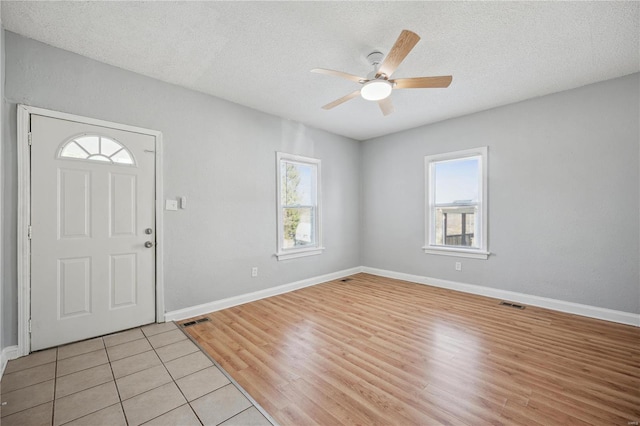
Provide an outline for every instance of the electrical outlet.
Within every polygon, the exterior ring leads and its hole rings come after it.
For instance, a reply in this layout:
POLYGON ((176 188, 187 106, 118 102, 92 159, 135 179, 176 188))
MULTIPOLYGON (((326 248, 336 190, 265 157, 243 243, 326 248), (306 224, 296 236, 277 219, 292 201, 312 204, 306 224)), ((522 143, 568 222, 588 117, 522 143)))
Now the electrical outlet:
POLYGON ((460 271, 462 270, 462 266, 461 262, 455 262, 455 269, 456 271, 460 271))
POLYGON ((257 277, 258 275, 258 268, 256 267, 252 267, 251 272, 251 276, 253 277, 257 277))

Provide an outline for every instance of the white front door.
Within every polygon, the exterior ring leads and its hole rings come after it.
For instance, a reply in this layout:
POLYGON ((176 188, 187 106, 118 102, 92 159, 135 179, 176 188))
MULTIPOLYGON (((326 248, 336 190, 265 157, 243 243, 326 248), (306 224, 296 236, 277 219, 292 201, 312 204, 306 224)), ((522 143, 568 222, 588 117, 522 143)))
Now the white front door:
POLYGON ((31 350, 37 350, 154 322, 155 312, 155 140, 153 136, 38 115, 31 115, 31 350))

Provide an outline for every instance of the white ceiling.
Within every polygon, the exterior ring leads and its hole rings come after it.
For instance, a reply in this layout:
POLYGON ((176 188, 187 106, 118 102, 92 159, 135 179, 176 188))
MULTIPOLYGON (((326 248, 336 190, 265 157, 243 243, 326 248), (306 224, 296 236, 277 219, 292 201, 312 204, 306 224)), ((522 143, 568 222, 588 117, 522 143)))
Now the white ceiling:
POLYGON ((640 3, 636 2, 113 2, 22 2, 2 1, 2 21, 7 30, 113 65, 352 138, 364 140, 429 123, 633 73, 640 71, 640 3), (357 98, 326 112, 319 107, 357 89, 358 83, 308 72, 314 67, 330 68, 364 76, 371 70, 364 57, 376 48, 386 54, 403 28, 411 30, 423 37, 396 72, 394 78, 453 74, 453 82, 448 89, 395 90, 392 96, 396 112, 384 118, 376 104, 357 98))

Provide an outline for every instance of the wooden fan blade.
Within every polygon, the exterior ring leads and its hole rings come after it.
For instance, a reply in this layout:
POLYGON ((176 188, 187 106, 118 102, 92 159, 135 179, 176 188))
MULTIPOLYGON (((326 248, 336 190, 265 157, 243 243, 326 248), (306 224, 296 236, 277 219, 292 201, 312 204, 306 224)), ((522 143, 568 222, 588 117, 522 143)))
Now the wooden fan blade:
POLYGON ((394 80, 390 80, 390 82, 394 83, 394 89, 421 88, 446 88, 451 84, 452 80, 452 76, 436 76, 432 77, 427 77, 405 78, 398 79, 394 80))
POLYGON ((361 83, 361 81, 366 81, 367 79, 350 74, 339 71, 326 69, 317 68, 311 70, 311 72, 323 74, 330 75, 347 79, 353 81, 357 83, 361 83))
POLYGON ((390 97, 386 98, 378 101, 378 104, 384 116, 386 116, 394 112, 394 107, 390 97))
POLYGON ((333 108, 347 101, 360 95, 360 90, 357 90, 336 100, 322 107, 323 109, 328 110, 333 108))
POLYGON ((390 51, 385 58, 379 68, 376 74, 376 78, 384 74, 388 79, 404 59, 417 43, 421 39, 418 35, 408 30, 403 30, 390 51))

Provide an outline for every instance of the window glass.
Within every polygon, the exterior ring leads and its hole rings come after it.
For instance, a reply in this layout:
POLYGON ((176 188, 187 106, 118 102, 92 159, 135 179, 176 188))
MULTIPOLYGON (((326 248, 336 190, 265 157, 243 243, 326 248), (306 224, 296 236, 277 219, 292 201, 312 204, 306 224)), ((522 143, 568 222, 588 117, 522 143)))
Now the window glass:
POLYGON ((436 161, 432 163, 435 194, 434 195, 435 245, 450 246, 476 247, 477 239, 474 240, 474 228, 479 196, 479 157, 440 161, 436 161))
POLYGON ((479 158, 476 157, 466 159, 436 162, 434 164, 435 169, 434 173, 435 181, 435 200, 436 204, 451 204, 463 202, 478 202, 479 158))
POLYGON ((82 137, 76 138, 76 142, 90 154, 97 154, 100 152, 99 141, 100 138, 97 136, 86 136, 82 137))
POLYGON ((133 161, 131 156, 127 150, 123 149, 119 151, 110 156, 110 160, 114 162, 114 163, 123 164, 133 164, 133 161))
POLYGON ((88 157, 88 153, 78 145, 75 141, 71 141, 64 147, 60 155, 61 157, 72 158, 84 159, 88 157))
POLYGON ((125 147, 113 139, 96 135, 84 135, 68 141, 62 148, 59 155, 60 158, 77 159, 127 165, 134 165, 133 157, 125 147))
POLYGON ((282 192, 281 192, 284 220, 284 236, 283 249, 305 246, 314 245, 315 241, 314 231, 315 227, 315 165, 297 163, 284 160, 281 163, 282 192))
POLYGON ((477 239, 474 239, 475 229, 475 218, 477 214, 477 207, 468 207, 448 208, 436 207, 435 212, 435 226, 436 234, 435 245, 454 246, 477 247, 477 239))
POLYGON ((110 139, 106 138, 101 138, 101 143, 100 152, 107 157, 112 155, 124 148, 120 144, 110 139))

